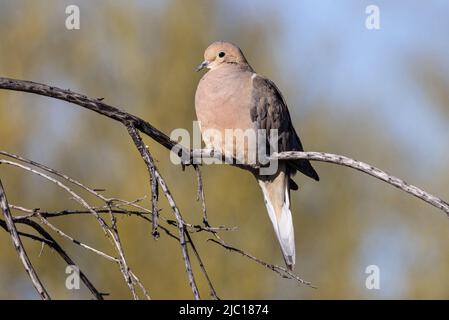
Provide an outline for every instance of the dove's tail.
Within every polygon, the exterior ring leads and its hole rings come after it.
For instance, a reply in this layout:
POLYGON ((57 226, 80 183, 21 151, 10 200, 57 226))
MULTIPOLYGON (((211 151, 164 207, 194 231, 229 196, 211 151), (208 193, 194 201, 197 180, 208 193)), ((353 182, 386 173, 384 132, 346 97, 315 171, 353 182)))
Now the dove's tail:
POLYGON ((259 184, 262 189, 267 210, 282 250, 285 262, 289 270, 293 270, 295 263, 295 247, 294 232, 291 212, 290 209, 289 177, 285 169, 281 170, 274 176, 268 177, 257 176, 259 184))

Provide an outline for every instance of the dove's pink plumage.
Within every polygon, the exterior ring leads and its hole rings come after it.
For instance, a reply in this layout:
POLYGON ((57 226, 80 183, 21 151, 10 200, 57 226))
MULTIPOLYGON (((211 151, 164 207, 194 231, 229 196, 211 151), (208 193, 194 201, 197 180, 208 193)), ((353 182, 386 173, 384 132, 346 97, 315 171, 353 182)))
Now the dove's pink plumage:
MULTIPOLYGON (((255 73, 237 46, 227 42, 215 42, 207 48, 204 55, 205 61, 200 65, 199 69, 206 67, 210 69, 199 82, 195 98, 196 111, 203 137, 207 146, 235 156, 241 161, 248 161, 256 157, 258 143, 248 143, 243 139, 224 139, 226 129, 237 129, 241 132, 255 132, 259 129, 271 130, 276 129, 279 136, 278 151, 302 151, 302 145, 293 127, 287 107, 277 87, 269 80, 255 73), (243 157, 239 157, 235 150, 243 150, 243 157), (211 133, 218 136, 211 139, 211 133)), ((276 172, 269 175, 255 174, 264 195, 265 203, 283 254, 287 266, 292 269, 295 263, 295 246, 293 225, 290 209, 290 190, 298 187, 291 179, 297 170, 317 180, 318 176, 308 161, 302 159, 294 161, 280 161, 276 172)))

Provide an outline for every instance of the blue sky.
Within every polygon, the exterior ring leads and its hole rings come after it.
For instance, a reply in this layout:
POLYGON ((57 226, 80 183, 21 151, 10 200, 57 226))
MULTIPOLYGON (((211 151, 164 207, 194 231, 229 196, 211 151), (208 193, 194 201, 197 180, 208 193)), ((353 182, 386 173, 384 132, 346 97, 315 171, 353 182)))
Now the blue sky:
MULTIPOLYGON (((290 105, 293 114, 300 117, 306 112, 306 108, 323 99, 334 102, 336 109, 328 111, 351 121, 355 121, 352 115, 359 111, 368 110, 375 115, 372 120, 387 131, 398 146, 410 155, 409 168, 413 168, 416 176, 427 174, 421 169, 430 167, 445 172, 447 166, 449 143, 449 127, 446 121, 432 105, 433 101, 422 89, 414 72, 414 64, 421 59, 428 59, 437 66, 440 76, 447 79, 449 72, 449 1, 309 1, 261 1, 255 7, 254 2, 238 1, 227 1, 226 6, 232 7, 231 12, 243 19, 248 15, 258 21, 275 17, 283 26, 270 43, 273 56, 279 71, 275 80, 286 84, 301 79, 302 91, 297 93, 290 87, 285 95, 292 101, 306 102, 297 110, 290 105), (379 5, 381 30, 369 30, 365 28, 365 7, 371 4, 379 5)), ((407 293, 408 266, 417 258, 413 254, 414 241, 410 230, 398 221, 388 228, 374 225, 362 239, 358 259, 354 265, 355 283, 364 283, 364 267, 374 262, 380 266, 382 291, 372 294, 374 298, 394 298, 407 293)))
POLYGON ((252 19, 268 22, 273 17, 282 23, 282 29, 273 37, 272 54, 281 73, 283 82, 294 81, 297 74, 307 77, 307 81, 301 83, 303 89, 301 98, 293 97, 294 102, 298 100, 310 102, 326 98, 337 103, 335 113, 353 113, 355 105, 359 110, 366 108, 375 109, 376 117, 373 121, 381 121, 409 152, 425 153, 432 152, 436 157, 418 159, 418 163, 429 160, 431 165, 443 165, 438 158, 446 159, 449 134, 449 127, 432 106, 432 102, 417 84, 412 68, 415 60, 430 56, 445 78, 449 70, 449 21, 448 17, 449 2, 445 1, 309 1, 258 1, 256 6, 253 1, 227 1, 225 5, 232 14, 243 19, 248 16, 252 19), (365 7, 372 4, 377 5, 380 10, 380 30, 369 30, 365 28, 365 7))

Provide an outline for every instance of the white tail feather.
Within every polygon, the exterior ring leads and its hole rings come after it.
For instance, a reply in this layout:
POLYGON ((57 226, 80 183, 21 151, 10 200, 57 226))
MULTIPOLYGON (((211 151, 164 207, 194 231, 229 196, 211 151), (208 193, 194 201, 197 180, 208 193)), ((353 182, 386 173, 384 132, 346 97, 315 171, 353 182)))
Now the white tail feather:
POLYGON ((276 210, 272 203, 276 203, 275 199, 270 199, 274 196, 269 192, 265 182, 259 180, 259 183, 262 189, 264 196, 266 207, 282 250, 285 262, 288 268, 292 270, 295 264, 295 247, 294 232, 291 212, 290 209, 290 203, 287 179, 286 178, 283 184, 283 188, 284 188, 282 205, 276 210))

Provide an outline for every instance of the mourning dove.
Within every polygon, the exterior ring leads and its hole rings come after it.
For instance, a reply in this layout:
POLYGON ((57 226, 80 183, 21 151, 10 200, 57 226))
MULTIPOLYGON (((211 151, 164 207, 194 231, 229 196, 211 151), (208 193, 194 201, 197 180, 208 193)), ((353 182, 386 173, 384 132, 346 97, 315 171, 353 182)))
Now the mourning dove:
MULTIPOLYGON (((277 143, 278 152, 287 151, 304 151, 301 142, 291 122, 289 111, 281 93, 272 81, 256 73, 247 61, 240 49, 231 42, 213 42, 206 50, 204 54, 205 60, 198 66, 197 71, 207 67, 209 71, 203 76, 198 85, 195 97, 195 106, 202 137, 207 147, 227 154, 231 152, 233 156, 244 163, 254 158, 261 144, 247 139, 225 139, 226 131, 233 130, 248 137, 248 132, 255 132, 262 129, 268 130, 277 129, 278 138, 277 143)), ((288 268, 292 270, 295 264, 295 247, 294 232, 290 207, 290 190, 297 190, 298 186, 291 178, 298 171, 318 181, 318 175, 308 160, 278 161, 276 171, 268 175, 261 174, 258 170, 253 172, 262 190, 267 210, 282 250, 285 262, 288 268)))

